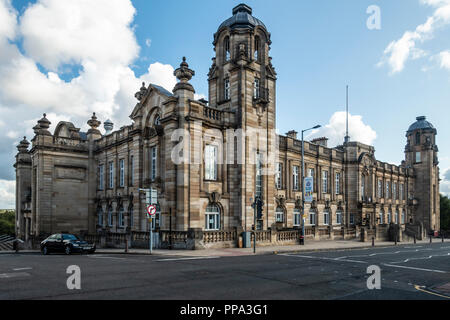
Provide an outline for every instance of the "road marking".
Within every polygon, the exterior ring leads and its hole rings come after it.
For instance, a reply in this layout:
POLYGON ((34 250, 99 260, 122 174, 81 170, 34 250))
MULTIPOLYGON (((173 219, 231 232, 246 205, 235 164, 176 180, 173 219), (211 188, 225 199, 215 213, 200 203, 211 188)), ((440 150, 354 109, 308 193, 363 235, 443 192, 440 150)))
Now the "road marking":
POLYGON ((320 257, 312 256, 296 255, 284 254, 280 254, 280 256, 294 257, 312 259, 323 260, 339 262, 348 262, 353 263, 368 264, 368 262, 361 261, 355 260, 344 260, 342 259, 346 257, 334 258, 320 257))
POLYGON ((418 285, 415 285, 414 288, 419 291, 429 294, 437 296, 448 299, 450 299, 450 297, 448 296, 442 295, 423 289, 424 288, 418 285))
POLYGON ((113 257, 105 256, 86 256, 90 258, 102 259, 106 259, 121 260, 126 260, 126 258, 113 257))
POLYGON ((19 271, 26 270, 30 270, 33 268, 29 267, 24 267, 26 268, 16 268, 12 270, 15 271, 19 271))
POLYGON ((28 273, 23 272, 21 273, 6 273, 0 274, 0 279, 9 278, 26 277, 31 275, 28 273))
POLYGON ((406 263, 413 260, 423 260, 432 259, 434 257, 445 257, 450 256, 450 253, 446 253, 448 254, 440 255, 431 255, 427 257, 413 258, 409 258, 402 261, 394 262, 389 262, 395 264, 406 263))
POLYGON ((157 262, 170 261, 176 261, 193 260, 211 259, 216 259, 221 257, 218 256, 215 256, 211 257, 199 257, 181 258, 174 258, 162 259, 156 260, 157 262))
POLYGON ((448 273, 448 272, 440 270, 436 270, 420 268, 411 267, 386 264, 383 263, 382 265, 389 267, 398 268, 408 269, 422 271, 430 272, 441 273, 448 273))

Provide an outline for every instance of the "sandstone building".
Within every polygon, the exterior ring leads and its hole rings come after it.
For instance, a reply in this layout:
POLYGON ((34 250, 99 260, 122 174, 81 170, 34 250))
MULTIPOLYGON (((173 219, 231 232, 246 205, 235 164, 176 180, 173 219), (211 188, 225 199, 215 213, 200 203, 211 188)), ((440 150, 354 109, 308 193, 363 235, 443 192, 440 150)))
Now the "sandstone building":
MULTIPOLYGON (((195 74, 184 59, 175 74, 179 81, 171 92, 152 84, 142 87, 135 95, 138 102, 130 114, 131 124, 114 131, 111 121, 104 122, 105 135, 99 131, 100 122, 94 114, 88 122, 90 129, 85 133, 70 122, 60 122, 51 134, 49 120, 44 116, 34 128, 35 135, 30 143, 25 139, 19 143, 16 159, 16 204, 17 236, 24 238, 60 232, 95 234, 106 230, 112 234, 149 231, 145 208, 145 197, 139 192, 139 188, 155 188, 158 194, 158 212, 153 229, 178 231, 199 230, 205 233, 252 230, 254 213, 251 199, 258 195, 264 200, 263 215, 256 224, 257 230, 298 230, 302 224, 301 143, 294 130, 283 136, 272 136, 276 126, 276 87, 277 75, 270 56, 271 36, 264 24, 252 15, 252 8, 242 4, 233 9, 233 16, 221 24, 214 36, 215 55, 208 76, 210 101, 193 99, 195 91, 189 81, 195 74), (183 161, 173 160, 177 152, 183 161), (239 129, 247 135, 238 135, 239 129)), ((435 128, 423 117, 419 117, 406 133, 405 159, 399 167, 377 160, 373 146, 349 141, 338 147, 328 147, 326 137, 304 143, 305 176, 314 177, 314 202, 305 204, 306 235, 316 238, 334 238, 347 230, 355 230, 354 237, 362 228, 367 231, 376 230, 376 236, 387 236, 389 225, 396 224, 403 230, 409 229, 420 234, 440 228, 439 214, 439 175, 435 128)))

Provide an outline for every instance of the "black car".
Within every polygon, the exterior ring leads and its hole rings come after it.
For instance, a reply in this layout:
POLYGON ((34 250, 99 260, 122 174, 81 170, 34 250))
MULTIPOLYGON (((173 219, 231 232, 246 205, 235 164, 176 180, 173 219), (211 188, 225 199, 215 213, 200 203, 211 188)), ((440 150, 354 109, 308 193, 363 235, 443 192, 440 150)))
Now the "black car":
POLYGON ((94 253, 96 249, 95 244, 89 244, 88 242, 81 240, 76 236, 71 234, 54 234, 49 237, 40 243, 41 252, 45 255, 52 252, 61 252, 69 255, 76 252, 81 253, 94 253))

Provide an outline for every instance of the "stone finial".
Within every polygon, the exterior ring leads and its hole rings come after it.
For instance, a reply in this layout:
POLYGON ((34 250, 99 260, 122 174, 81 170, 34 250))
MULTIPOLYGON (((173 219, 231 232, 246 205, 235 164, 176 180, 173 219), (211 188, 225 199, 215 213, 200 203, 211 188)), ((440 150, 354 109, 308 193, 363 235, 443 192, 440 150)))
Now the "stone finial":
POLYGON ((88 130, 88 133, 100 133, 98 129, 97 129, 101 124, 101 122, 97 120, 97 118, 95 112, 94 112, 91 118, 87 123, 87 124, 92 128, 88 130))
POLYGON ((38 121, 38 123, 33 129, 36 134, 48 135, 52 135, 51 134, 48 130, 50 126, 51 122, 46 118, 46 114, 44 113, 42 118, 38 121))
POLYGON ((17 148, 20 154, 21 153, 26 153, 28 152, 28 148, 30 144, 27 140, 25 136, 24 137, 22 141, 21 140, 18 146, 17 147, 17 148))
POLYGON ((180 65, 180 68, 176 69, 174 72, 174 74, 180 82, 187 82, 192 79, 196 72, 188 68, 190 67, 186 61, 186 57, 183 57, 182 62, 180 65))
POLYGON ((142 88, 141 86, 140 91, 136 92, 135 97, 138 101, 141 101, 144 97, 147 91, 147 89, 145 85, 145 82, 142 82, 142 88))

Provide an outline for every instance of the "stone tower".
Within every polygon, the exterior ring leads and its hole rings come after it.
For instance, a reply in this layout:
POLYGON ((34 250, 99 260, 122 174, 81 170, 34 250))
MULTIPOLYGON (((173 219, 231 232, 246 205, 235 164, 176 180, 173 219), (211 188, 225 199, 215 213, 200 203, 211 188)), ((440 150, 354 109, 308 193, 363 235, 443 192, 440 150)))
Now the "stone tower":
POLYGON ((438 148, 436 144, 436 139, 437 131, 431 123, 426 120, 426 117, 422 116, 416 119, 417 121, 409 127, 406 135, 407 139, 407 144, 405 149, 406 159, 406 167, 413 167, 416 176, 413 195, 408 191, 408 196, 413 205, 412 218, 414 223, 423 223, 424 231, 428 232, 432 230, 440 230, 440 209, 439 186, 438 148))
POLYGON ((231 194, 231 199, 236 199, 230 206, 230 210, 239 216, 244 230, 250 229, 254 222, 250 199, 255 197, 256 191, 256 158, 262 159, 263 167, 267 173, 262 179, 262 187, 259 192, 266 203, 264 218, 257 223, 260 229, 270 227, 273 221, 274 204, 274 183, 271 171, 274 161, 269 160, 276 152, 275 115, 276 73, 272 65, 269 54, 271 42, 269 33, 263 23, 252 15, 252 9, 244 4, 240 4, 232 10, 232 17, 222 23, 215 34, 213 44, 216 55, 213 59, 212 66, 208 75, 210 107, 225 111, 234 112, 236 121, 233 125, 235 130, 244 134, 240 136, 236 132, 234 137, 225 137, 225 140, 231 141, 237 138, 237 148, 234 152, 226 151, 227 163, 236 164, 228 170, 234 177, 230 186, 231 194), (236 154, 232 161, 229 161, 231 154, 236 154), (252 177, 252 179, 241 179, 241 177, 252 177))

